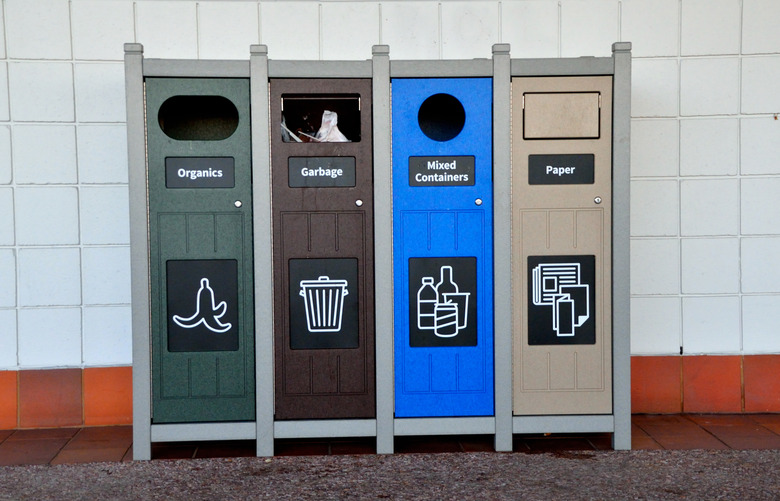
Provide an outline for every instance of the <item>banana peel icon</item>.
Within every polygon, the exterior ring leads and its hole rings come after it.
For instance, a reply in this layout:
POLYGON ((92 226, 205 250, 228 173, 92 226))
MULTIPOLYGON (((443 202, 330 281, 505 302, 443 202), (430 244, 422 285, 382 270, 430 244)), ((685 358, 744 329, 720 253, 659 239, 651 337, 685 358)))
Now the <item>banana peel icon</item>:
POLYGON ((178 315, 172 317, 174 322, 181 327, 189 329, 194 328, 202 324, 211 331, 217 333, 222 333, 226 332, 232 328, 232 323, 222 323, 219 319, 226 313, 227 307, 225 300, 215 305, 215 297, 213 289, 210 286, 209 279, 203 277, 200 281, 200 287, 197 293, 196 310, 192 316, 186 318, 178 315))

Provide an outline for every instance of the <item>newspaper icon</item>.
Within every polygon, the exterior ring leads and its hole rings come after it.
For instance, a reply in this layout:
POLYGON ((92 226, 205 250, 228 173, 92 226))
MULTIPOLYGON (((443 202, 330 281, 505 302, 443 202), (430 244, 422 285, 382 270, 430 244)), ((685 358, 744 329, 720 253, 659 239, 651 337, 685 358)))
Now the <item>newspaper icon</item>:
POLYGON ((558 337, 570 337, 575 335, 575 329, 583 325, 590 317, 590 303, 589 284, 581 282, 581 274, 580 263, 570 263, 541 263, 532 269, 532 299, 534 306, 551 306, 552 329, 558 337))

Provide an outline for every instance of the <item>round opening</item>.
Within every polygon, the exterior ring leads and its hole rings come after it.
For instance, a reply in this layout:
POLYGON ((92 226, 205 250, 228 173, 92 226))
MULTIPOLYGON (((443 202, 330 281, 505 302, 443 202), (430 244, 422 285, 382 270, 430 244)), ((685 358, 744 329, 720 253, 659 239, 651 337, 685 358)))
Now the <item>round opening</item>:
POLYGON ((418 112, 418 121, 420 128, 425 135, 431 139, 442 142, 451 140, 457 136, 462 130, 465 123, 465 111, 460 101, 450 94, 439 93, 428 97, 422 104, 418 112))
POLYGON ((166 135, 177 140, 222 140, 231 136, 238 127, 239 115, 236 106, 227 98, 219 96, 179 95, 167 99, 160 108, 158 114, 158 121, 161 128, 166 135))

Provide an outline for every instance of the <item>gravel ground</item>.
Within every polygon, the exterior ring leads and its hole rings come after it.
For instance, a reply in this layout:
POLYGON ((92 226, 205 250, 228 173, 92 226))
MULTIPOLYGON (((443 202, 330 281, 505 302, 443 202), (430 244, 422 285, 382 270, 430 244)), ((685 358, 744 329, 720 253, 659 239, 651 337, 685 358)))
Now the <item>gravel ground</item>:
POLYGON ((780 451, 583 451, 536 454, 512 453, 399 454, 395 455, 327 456, 170 460, 122 463, 94 463, 82 465, 0 467, 0 499, 19 500, 36 499, 77 500, 88 499, 111 500, 234 500, 256 499, 335 500, 370 499, 425 500, 463 500, 644 499, 712 499, 780 500, 780 451))

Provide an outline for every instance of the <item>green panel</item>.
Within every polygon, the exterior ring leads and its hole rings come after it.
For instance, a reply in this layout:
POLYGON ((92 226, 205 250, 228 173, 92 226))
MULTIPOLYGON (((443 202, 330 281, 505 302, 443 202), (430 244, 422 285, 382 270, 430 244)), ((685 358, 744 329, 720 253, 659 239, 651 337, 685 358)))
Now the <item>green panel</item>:
MULTIPOLYGON (((255 411, 251 169, 249 83, 248 79, 227 79, 149 78, 145 80, 149 199, 150 265, 152 345, 152 423, 176 423, 255 420, 255 411), (168 283, 167 266, 168 261, 192 263, 237 263, 237 304, 228 304, 221 278, 201 276, 202 271, 194 271, 188 282, 200 283, 200 289, 168 283), (190 348, 169 350, 169 330, 173 328, 192 336, 214 336, 218 343, 221 336, 238 336, 238 348, 190 348), (214 108, 226 102, 212 96, 224 97, 237 110, 237 124, 223 119, 214 108), (213 165, 212 174, 228 165, 232 166, 234 179, 221 177, 222 188, 210 184, 208 169, 213 165), (190 169, 199 175, 185 174, 166 186, 166 158, 176 158, 169 164, 174 173, 190 169), (179 311, 167 311, 171 300, 176 304, 179 311), (165 101, 164 122, 159 121, 160 111, 165 101)), ((172 274, 171 281, 179 280, 172 274)))
POLYGON ((192 381, 191 385, 193 397, 217 397, 217 358, 212 356, 204 355, 193 360, 191 365, 192 381))

